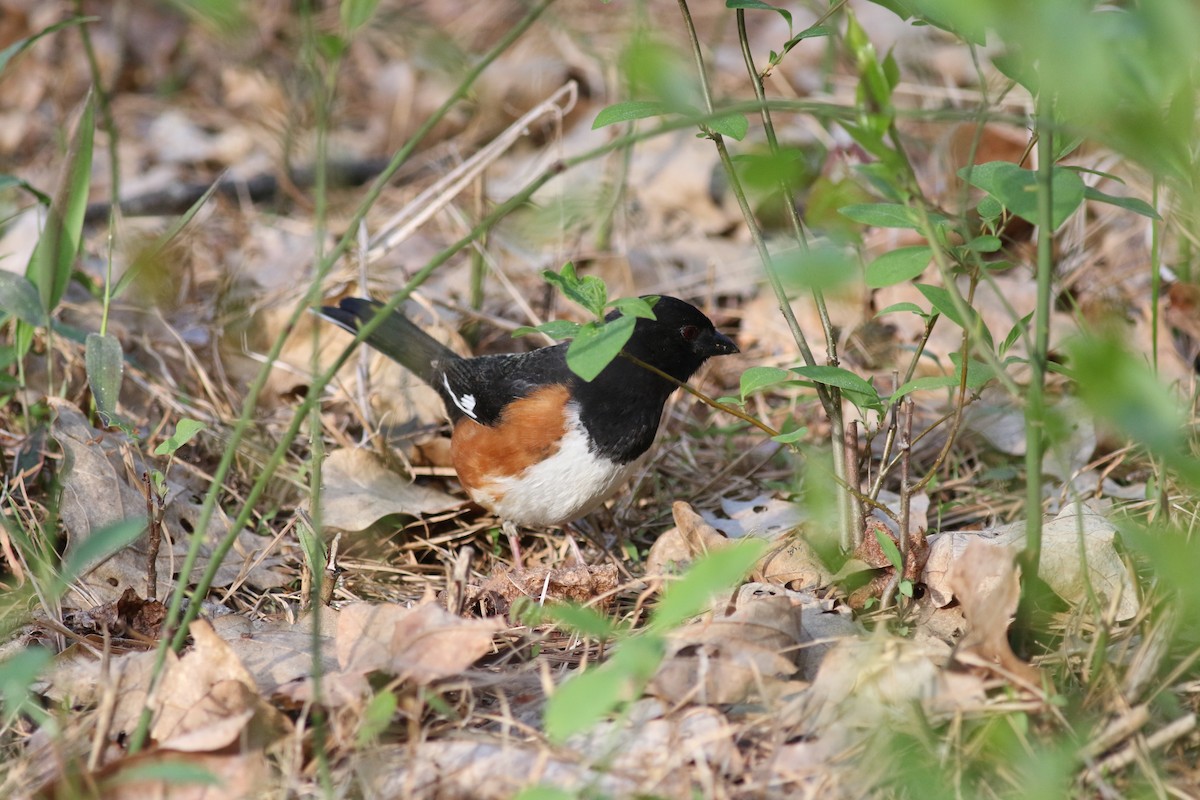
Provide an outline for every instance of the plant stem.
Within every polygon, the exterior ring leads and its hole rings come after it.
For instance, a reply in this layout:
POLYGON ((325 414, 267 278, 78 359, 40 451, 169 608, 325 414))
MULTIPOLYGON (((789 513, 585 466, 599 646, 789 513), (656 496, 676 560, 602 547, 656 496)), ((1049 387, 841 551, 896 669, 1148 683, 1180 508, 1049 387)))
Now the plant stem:
MULTIPOLYGON (((773 261, 730 156, 722 135, 705 127, 701 128, 714 142, 721 162, 778 303, 779 307, 806 364, 813 367, 817 362, 791 307, 785 288, 774 267, 773 261)), ((831 424, 831 439, 834 470, 839 488, 839 539, 844 550, 853 548, 856 537, 851 528, 850 497, 845 488, 848 484, 846 472, 844 434, 840 403, 840 393, 824 385, 817 385, 817 395, 831 424)), ((677 1, 689 37, 707 113, 714 114, 714 107, 700 44, 686 0, 677 1)), ((747 64, 757 91, 760 113, 766 115, 766 105, 752 60, 747 64)), ((836 364, 836 346, 833 342, 831 328, 826 328, 832 363, 836 364)), ((798 229, 801 246, 806 242, 797 215, 794 221, 798 229)))
POLYGON ((1052 184, 1054 151, 1052 125, 1049 116, 1049 100, 1039 95, 1036 121, 1038 162, 1036 179, 1038 188, 1037 207, 1038 222, 1036 307, 1033 319, 1034 335, 1033 345, 1029 354, 1030 380, 1026 392, 1025 422, 1026 426, 1026 543, 1022 558, 1023 573, 1022 580, 1026 587, 1036 579, 1040 561, 1042 530, 1042 463, 1045 445, 1045 406, 1044 387, 1048 353, 1051 303, 1051 284, 1053 276, 1053 207, 1052 184))

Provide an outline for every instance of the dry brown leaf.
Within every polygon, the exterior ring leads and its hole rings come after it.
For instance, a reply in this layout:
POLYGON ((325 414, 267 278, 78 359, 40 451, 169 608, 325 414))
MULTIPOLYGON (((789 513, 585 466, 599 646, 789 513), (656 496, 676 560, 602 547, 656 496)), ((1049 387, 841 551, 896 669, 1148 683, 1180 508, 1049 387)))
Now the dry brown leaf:
POLYGON ((712 551, 716 551, 731 546, 731 542, 707 522, 685 502, 677 501, 671 505, 676 527, 662 534, 653 544, 647 558, 646 574, 651 576, 677 573, 683 571, 694 560, 712 551))
POLYGON ((894 636, 881 628, 869 636, 847 638, 839 641, 827 655, 809 691, 798 698, 793 712, 801 728, 810 734, 836 741, 856 741, 913 713, 913 703, 921 703, 928 713, 946 713, 978 709, 985 699, 984 684, 979 676, 967 676, 967 680, 949 680, 943 667, 945 660, 945 646, 894 636))
MULTIPOLYGON (((312 671, 312 637, 313 615, 308 615, 293 623, 282 620, 255 621, 238 614, 229 614, 212 620, 213 629, 226 643, 253 678, 255 683, 264 696, 270 697, 286 685, 308 677, 312 671)), ((322 667, 327 674, 337 668, 333 634, 338 612, 329 608, 322 608, 322 667)))
POLYGON ((660 703, 648 701, 631 712, 628 722, 602 723, 553 750, 527 743, 489 739, 426 741, 413 747, 389 748, 359 758, 359 773, 372 797, 508 798, 529 786, 551 786, 563 791, 611 797, 655 796, 660 797, 688 797, 702 791, 701 779, 737 774, 744 761, 732 737, 733 730, 722 714, 710 708, 688 709, 681 714, 666 716, 660 703))
POLYGON ((342 669, 351 672, 379 671, 423 683, 458 674, 493 649, 493 634, 504 626, 498 619, 470 620, 452 615, 439 605, 427 602, 412 608, 391 604, 356 603, 341 610, 337 621, 336 646, 338 661, 342 669))
POLYGON ((270 763, 261 749, 225 753, 179 752, 159 749, 112 763, 95 776, 104 800, 237 800, 263 797, 271 774, 270 763), (147 770, 165 767, 171 764, 203 769, 217 779, 216 784, 188 783, 140 777, 147 770))
POLYGON ((971 543, 953 565, 949 579, 950 587, 962 607, 967 627, 966 633, 960 644, 960 649, 975 653, 987 663, 998 665, 1006 674, 1032 687, 1040 687, 1041 682, 1039 670, 1017 658, 1009 646, 1007 632, 1010 620, 1017 608, 1020 597, 1019 571, 1012 558, 1004 552, 977 541, 971 543))
POLYGON ((673 703, 688 701, 704 704, 741 703, 761 689, 769 689, 796 672, 795 659, 802 635, 799 605, 780 587, 752 582, 740 587, 732 608, 720 608, 698 622, 676 630, 670 635, 666 657, 648 688, 649 693, 673 703))
POLYGON ((755 535, 778 543, 757 564, 752 574, 752 580, 782 585, 797 589, 828 585, 832 577, 817 554, 801 534, 791 535, 801 521, 801 511, 793 504, 764 496, 748 502, 723 502, 723 507, 730 516, 725 518, 698 513, 685 502, 677 501, 671 506, 676 526, 659 537, 652 546, 646 562, 646 574, 651 577, 678 573, 700 556, 731 546, 733 538, 744 535, 755 535))
POLYGON ((322 522, 329 527, 349 531, 362 531, 386 515, 401 514, 417 517, 438 513, 461 506, 464 501, 437 489, 416 484, 391 470, 371 451, 361 448, 345 448, 331 452, 323 464, 322 522))
MULTIPOLYGON (((1141 608, 1135 580, 1115 547, 1116 529, 1106 517, 1088 506, 1070 505, 1043 524, 1042 562, 1038 574, 1061 598, 1075 605, 1089 599, 1088 583, 1096 594, 1105 611, 1119 597, 1115 607, 1115 618, 1119 621, 1134 618, 1141 608), (1081 547, 1085 557, 1080 559, 1081 547)), ((996 559, 1010 558, 1024 547, 1025 523, 1021 521, 986 532, 949 532, 930 537, 930 553, 923 578, 933 603, 942 607, 951 601, 954 592, 949 580, 953 566, 971 544, 977 542, 994 550, 996 559)))
POLYGON ((286 726, 286 720, 260 697, 253 678, 230 648, 216 633, 208 622, 197 619, 189 628, 195 645, 165 673, 157 694, 156 712, 151 734, 161 748, 194 752, 205 752, 218 750, 246 736, 248 724, 257 717, 259 723, 248 738, 264 745, 286 726))
POLYGON ((160 637, 162 623, 166 616, 166 608, 162 602, 142 599, 133 588, 127 588, 118 600, 89 609, 63 613, 63 622, 71 631, 83 635, 101 634, 106 629, 118 639, 129 637, 156 640, 160 637))
MULTIPOLYGON (((56 412, 50 433, 61 446, 67 459, 60 512, 71 546, 75 547, 101 528, 131 517, 146 517, 146 505, 141 475, 152 468, 123 433, 100 432, 91 426, 77 407, 64 400, 51 398, 47 401, 56 412)), ((142 537, 110 558, 92 565, 65 599, 66 606, 88 608, 118 600, 129 586, 144 594, 148 553, 148 535, 142 537)), ((200 504, 196 494, 168 476, 163 526, 165 536, 157 560, 157 597, 167 597, 176 584, 173 574, 183 562, 188 546, 188 533, 196 528, 200 504)), ((282 560, 273 554, 260 561, 257 556, 271 544, 271 539, 243 531, 215 577, 214 586, 229 586, 246 570, 246 583, 261 589, 284 585, 292 577, 278 568, 282 560)), ((193 574, 198 574, 207 564, 212 545, 229 530, 231 521, 218 509, 213 515, 193 574)))

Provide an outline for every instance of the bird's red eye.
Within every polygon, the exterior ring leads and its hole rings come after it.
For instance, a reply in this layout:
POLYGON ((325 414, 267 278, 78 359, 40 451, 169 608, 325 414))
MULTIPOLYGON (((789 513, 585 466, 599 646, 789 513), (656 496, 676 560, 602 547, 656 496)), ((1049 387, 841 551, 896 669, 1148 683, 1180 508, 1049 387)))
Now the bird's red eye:
POLYGON ((680 330, 680 334, 685 340, 690 342, 695 340, 700 334, 700 328, 694 325, 684 325, 680 330))

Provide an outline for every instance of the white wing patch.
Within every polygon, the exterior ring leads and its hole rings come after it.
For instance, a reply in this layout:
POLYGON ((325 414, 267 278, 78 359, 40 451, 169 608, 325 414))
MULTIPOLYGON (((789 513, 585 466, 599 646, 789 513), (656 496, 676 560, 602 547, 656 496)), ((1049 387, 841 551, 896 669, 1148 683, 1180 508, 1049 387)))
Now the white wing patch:
POLYGON ((475 412, 476 398, 471 394, 465 394, 460 396, 451 388, 447 375, 443 373, 443 383, 447 393, 457 408, 465 414, 473 419, 478 419, 475 412))

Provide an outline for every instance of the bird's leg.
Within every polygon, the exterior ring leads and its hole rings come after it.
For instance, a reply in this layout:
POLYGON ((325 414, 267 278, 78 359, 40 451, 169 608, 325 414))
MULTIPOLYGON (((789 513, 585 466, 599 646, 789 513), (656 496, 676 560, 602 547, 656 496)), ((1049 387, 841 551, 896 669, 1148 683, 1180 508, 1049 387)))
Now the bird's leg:
POLYGON ((508 540, 513 559, 514 569, 519 570, 523 568, 523 563, 519 540, 519 532, 517 526, 510 521, 504 520, 501 527, 508 540))

